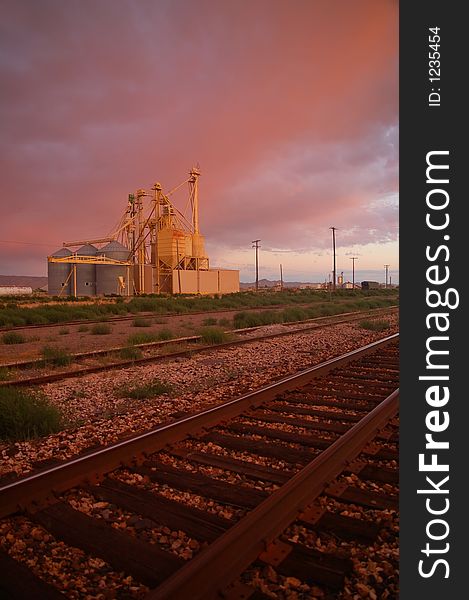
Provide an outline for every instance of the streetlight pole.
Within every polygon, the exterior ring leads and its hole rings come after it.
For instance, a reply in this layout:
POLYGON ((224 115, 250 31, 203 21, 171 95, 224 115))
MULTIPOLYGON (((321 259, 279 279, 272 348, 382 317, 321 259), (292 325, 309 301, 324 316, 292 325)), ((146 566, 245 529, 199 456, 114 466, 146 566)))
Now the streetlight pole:
POLYGON ((255 248, 256 252, 255 253, 255 259, 256 279, 256 293, 258 290, 259 277, 258 274, 258 254, 260 238, 251 242, 253 244, 252 248, 255 248))
POLYGON ((384 266, 385 270, 385 287, 387 290, 388 284, 388 269, 390 266, 389 264, 385 264, 384 266))
POLYGON ((351 257, 350 260, 352 260, 352 288, 354 291, 355 287, 355 260, 357 260, 357 257, 351 257))
POLYGON ((336 288, 336 247, 335 236, 335 232, 337 228, 333 226, 329 228, 332 230, 333 251, 333 289, 335 292, 336 288))

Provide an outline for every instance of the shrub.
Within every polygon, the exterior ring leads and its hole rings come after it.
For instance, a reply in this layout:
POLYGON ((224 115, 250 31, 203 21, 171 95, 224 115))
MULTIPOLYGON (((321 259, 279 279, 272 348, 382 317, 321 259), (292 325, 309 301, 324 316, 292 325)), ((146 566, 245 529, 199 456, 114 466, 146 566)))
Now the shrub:
POLYGON ((136 317, 133 321, 133 326, 136 327, 150 327, 151 325, 150 321, 144 318, 140 317, 136 317))
POLYGON ((143 332, 139 333, 131 334, 127 339, 127 344, 130 346, 142 344, 149 343, 156 341, 156 337, 155 334, 143 332))
POLYGON ((224 342, 228 339, 226 335, 223 330, 217 327, 204 327, 199 332, 201 336, 203 342, 210 344, 219 344, 224 342))
POLYGON ((230 320, 226 318, 221 318, 223 319, 219 319, 218 324, 219 326, 224 327, 230 327, 231 323, 231 321, 230 320))
POLYGON ((105 323, 98 323, 92 326, 91 333, 94 335, 103 335, 110 334, 111 332, 111 327, 109 324, 105 323))
POLYGON ((61 328, 59 331, 59 335, 66 335, 70 333, 70 330, 67 328, 61 328))
POLYGON ((390 328, 390 322, 383 320, 376 320, 372 321, 368 320, 360 321, 360 327, 367 330, 375 331, 379 332, 384 331, 390 328))
POLYGON ((78 332, 85 332, 89 331, 89 326, 85 324, 78 326, 78 332))
POLYGON ((292 322, 301 321, 307 319, 309 315, 306 311, 299 307, 293 307, 282 310, 282 318, 284 322, 292 322))
POLYGON ((0 381, 6 381, 11 378, 11 374, 9 370, 8 369, 4 367, 0 367, 0 381))
POLYGON ((233 321, 235 329, 240 329, 250 327, 259 326, 260 322, 258 318, 255 314, 246 312, 239 312, 234 315, 233 321))
POLYGON ((26 338, 22 335, 16 332, 8 332, 4 334, 3 333, 2 339, 3 343, 8 345, 24 343, 26 342, 26 338))
POLYGON ((50 404, 44 396, 34 395, 26 391, 11 387, 0 388, 0 439, 7 440, 24 440, 60 431, 62 424, 62 416, 56 407, 50 404))
POLYGON ((158 340, 162 340, 161 341, 165 340, 169 340, 174 338, 174 334, 168 329, 162 329, 162 330, 158 332, 157 336, 158 340))
POLYGON ((138 359, 142 357, 142 353, 141 350, 132 346, 127 346, 129 347, 122 348, 119 353, 120 358, 124 360, 134 360, 138 359))
POLYGON ((127 387, 121 390, 119 394, 120 396, 129 398, 138 399, 145 399, 155 397, 167 393, 171 392, 171 386, 167 384, 163 383, 158 380, 154 380, 154 381, 140 386, 132 387, 127 387))
POLYGON ((207 317, 209 318, 205 318, 202 323, 203 323, 204 326, 213 326, 217 324, 217 319, 216 319, 212 317, 207 317))
POLYGON ((66 350, 59 348, 48 346, 44 346, 41 352, 43 358, 46 363, 55 366, 65 366, 69 365, 72 361, 72 356, 66 350))

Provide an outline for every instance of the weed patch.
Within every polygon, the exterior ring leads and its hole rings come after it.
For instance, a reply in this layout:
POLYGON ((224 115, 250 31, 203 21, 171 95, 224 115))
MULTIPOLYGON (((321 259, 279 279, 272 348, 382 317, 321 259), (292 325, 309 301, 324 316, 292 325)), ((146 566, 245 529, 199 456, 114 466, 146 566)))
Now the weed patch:
POLYGON ((111 327, 109 324, 105 323, 98 323, 92 326, 91 333, 94 335, 106 335, 111 333, 111 327))
POLYGON ((25 343, 26 339, 23 335, 16 332, 8 332, 2 335, 2 342, 9 345, 25 343))
POLYGON ((72 361, 72 357, 70 353, 63 349, 49 346, 46 346, 42 348, 41 354, 46 364, 54 366, 68 366, 72 361))
POLYGON ((212 317, 207 317, 209 318, 205 318, 202 323, 205 326, 212 326, 217 325, 217 319, 212 317))
POLYGON ((227 341, 228 337, 223 330, 217 327, 203 327, 199 333, 203 342, 209 344, 219 344, 227 341))
POLYGON ((138 359, 142 357, 142 353, 140 349, 132 346, 127 346, 129 347, 122 348, 119 353, 119 357, 124 360, 134 360, 138 359))
POLYGON ((365 320, 360 322, 360 328, 372 331, 381 332, 386 330, 390 328, 390 323, 385 320, 375 320, 373 321, 369 320, 365 320))
POLYGON ((172 389, 170 385, 163 383, 158 380, 154 380, 153 382, 134 387, 128 387, 121 390, 119 394, 120 396, 139 400, 151 398, 164 394, 170 393, 172 389))
POLYGON ((150 327, 151 325, 150 321, 142 317, 136 317, 133 321, 133 323, 132 323, 134 327, 150 327))
POLYGON ((11 387, 0 388, 0 439, 7 440, 25 440, 50 434, 59 431, 62 426, 62 418, 58 409, 52 405, 44 396, 34 395, 26 391, 11 387))

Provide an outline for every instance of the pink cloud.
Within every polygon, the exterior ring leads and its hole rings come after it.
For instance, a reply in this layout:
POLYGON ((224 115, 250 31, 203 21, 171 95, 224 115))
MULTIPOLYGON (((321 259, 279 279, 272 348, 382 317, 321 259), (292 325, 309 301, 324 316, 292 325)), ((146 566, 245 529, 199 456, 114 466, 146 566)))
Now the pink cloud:
MULTIPOLYGON (((370 234, 370 241, 385 241, 395 236, 396 204, 381 201, 397 194, 397 3, 390 0, 295 2, 260 0, 248 3, 214 0, 158 2, 119 2, 119 11, 111 1, 71 3, 52 0, 5 2, 0 37, 3 136, 0 145, 4 170, 0 188, 4 199, 0 238, 53 243, 72 237, 98 236, 108 232, 124 208, 127 192, 160 180, 166 190, 183 180, 193 162, 201 165, 202 228, 212 244, 235 248, 258 235, 275 248, 325 247, 329 242, 327 227, 333 223, 350 233, 351 241, 370 234)), ((1 244, 0 271, 23 272, 24 254, 1 244)), ((37 260, 37 269, 45 270, 44 247, 28 247, 28 256, 37 260)))

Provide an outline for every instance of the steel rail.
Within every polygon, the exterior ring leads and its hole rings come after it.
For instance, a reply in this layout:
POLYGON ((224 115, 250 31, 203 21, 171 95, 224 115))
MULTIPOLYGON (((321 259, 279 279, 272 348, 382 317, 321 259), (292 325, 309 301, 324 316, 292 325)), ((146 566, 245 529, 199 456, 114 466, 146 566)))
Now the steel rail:
POLYGON ((147 432, 78 457, 0 487, 0 518, 7 516, 19 510, 31 507, 31 503, 38 505, 53 499, 54 495, 81 484, 99 481, 100 477, 125 464, 142 461, 146 455, 160 450, 168 444, 180 441, 188 436, 240 414, 248 408, 255 408, 279 394, 295 387, 306 385, 310 380, 324 375, 332 370, 375 351, 392 343, 399 337, 397 333, 335 358, 331 359, 231 400, 167 424, 161 425, 147 432))
MULTIPOLYGON (((326 323, 323 325, 331 325, 344 323, 375 315, 380 313, 398 307, 372 309, 368 311, 357 311, 327 316, 313 318, 304 320, 272 324, 286 327, 313 322, 319 322, 320 327, 323 321, 329 319, 334 319, 333 323, 326 323)), ((156 348, 176 343, 189 342, 196 342, 202 339, 202 335, 195 335, 163 340, 132 345, 136 348, 145 349, 156 348)), ((120 351, 129 346, 124 346, 116 346, 101 350, 90 351, 71 354, 72 359, 76 360, 109 354, 120 351)), ((25 361, 18 361, 11 363, 1 363, 0 366, 7 369, 23 368, 30 368, 35 366, 39 366, 44 363, 44 359, 33 359, 25 361)), ((258 325, 258 326, 229 330, 223 332, 226 334, 239 334, 252 332, 269 325, 258 325)))
MULTIPOLYGON (((114 369, 118 369, 143 364, 190 356, 195 353, 199 353, 219 349, 224 349, 253 342, 260 341, 328 328, 337 325, 354 322, 364 317, 360 315, 353 318, 337 320, 330 323, 321 324, 263 335, 246 338, 179 351, 166 354, 125 360, 98 366, 92 366, 74 370, 21 379, 0 382, 0 387, 38 385, 86 375, 114 369)), ((142 349, 157 347, 179 343, 195 343, 200 340, 202 336, 186 336, 186 337, 137 345, 134 347, 142 349)), ((100 351, 96 351, 72 355, 72 358, 82 359, 117 352, 128 346, 123 346, 100 351)), ((0 366, 7 368, 30 367, 44 362, 44 358, 22 363, 11 363, 0 366)), ((242 330, 235 330, 227 333, 246 332, 247 328, 242 330)))
POLYGON ((367 415, 291 479, 178 571, 145 597, 145 600, 209 600, 216 598, 266 549, 267 545, 275 540, 299 515, 302 511, 324 491, 325 486, 341 473, 346 465, 356 457, 367 443, 373 439, 378 431, 399 411, 399 390, 397 389, 367 415))

